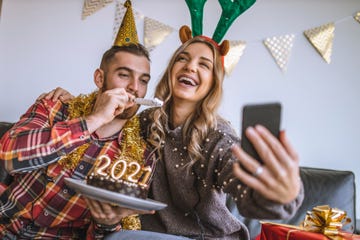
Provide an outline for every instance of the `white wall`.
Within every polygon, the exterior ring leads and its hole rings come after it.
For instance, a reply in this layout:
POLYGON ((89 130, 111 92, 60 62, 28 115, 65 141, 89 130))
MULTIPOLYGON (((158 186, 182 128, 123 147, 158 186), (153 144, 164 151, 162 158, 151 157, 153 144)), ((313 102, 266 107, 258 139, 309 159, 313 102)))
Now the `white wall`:
MULTIPOLYGON (((302 166, 308 166, 347 170, 352 170, 356 175, 358 198, 357 203, 357 216, 360 216, 360 169, 359 165, 360 153, 360 77, 360 24, 350 17, 360 9, 360 0, 259 0, 252 8, 237 19, 225 37, 230 40, 244 40, 249 42, 244 54, 230 77, 226 79, 224 86, 225 92, 221 112, 240 132, 240 118, 241 106, 247 102, 260 102, 278 100, 283 103, 283 127, 300 154, 302 166), (312 47, 302 34, 304 30, 321 25, 335 20, 335 37, 331 64, 327 64, 312 47), (266 37, 283 35, 290 33, 297 34, 287 73, 282 73, 260 41, 266 37)), ((92 75, 100 60, 101 55, 112 43, 112 34, 115 3, 108 6, 83 21, 81 19, 83 0, 4 0, 0 22, 0 72, 1 76, 0 105, 0 121, 16 121, 40 93, 62 86, 75 94, 89 92, 95 88, 92 82, 92 75)), ((134 9, 149 17, 167 24, 176 29, 185 24, 190 25, 190 19, 187 7, 184 0, 157 0, 147 1, 133 0, 134 9)), ((171 54, 179 44, 177 32, 174 32, 157 48, 151 53, 153 78, 148 95, 152 95, 154 85, 162 72, 171 54)), ((220 9, 218 2, 214 0, 209 0, 205 6, 204 21, 204 34, 211 35, 217 23, 220 9)), ((143 23, 138 21, 139 36, 142 40, 143 23)))

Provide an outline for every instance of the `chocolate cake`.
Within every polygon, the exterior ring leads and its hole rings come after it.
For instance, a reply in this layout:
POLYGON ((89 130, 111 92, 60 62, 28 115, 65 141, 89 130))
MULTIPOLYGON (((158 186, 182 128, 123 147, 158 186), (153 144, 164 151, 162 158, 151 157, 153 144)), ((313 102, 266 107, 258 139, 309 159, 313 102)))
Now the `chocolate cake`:
POLYGON ((146 186, 140 185, 136 183, 131 182, 121 179, 117 179, 119 180, 114 179, 109 176, 104 176, 98 175, 93 172, 87 177, 86 183, 92 186, 93 186, 111 191, 123 194, 128 196, 145 199, 147 198, 148 189, 146 186))

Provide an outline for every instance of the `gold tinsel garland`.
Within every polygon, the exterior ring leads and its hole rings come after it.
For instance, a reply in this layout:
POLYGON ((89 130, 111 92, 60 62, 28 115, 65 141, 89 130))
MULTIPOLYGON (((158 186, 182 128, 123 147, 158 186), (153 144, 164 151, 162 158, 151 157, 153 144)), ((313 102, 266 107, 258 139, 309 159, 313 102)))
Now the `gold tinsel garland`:
MULTIPOLYGON (((136 160, 140 164, 143 160, 143 156, 146 145, 144 141, 140 135, 140 122, 138 117, 134 117, 128 121, 123 128, 123 138, 121 142, 121 154, 120 156, 127 160, 130 159, 136 160)), ((69 113, 69 118, 72 119, 89 115, 91 112, 96 100, 97 92, 94 92, 88 95, 80 95, 70 101, 68 109, 69 113)), ((76 167, 86 150, 90 146, 89 142, 79 147, 69 154, 65 156, 61 157, 58 163, 67 169, 73 169, 76 167)), ((121 220, 122 228, 126 230, 141 230, 141 223, 138 215, 132 215, 127 217, 126 217, 121 220)))
MULTIPOLYGON (((129 163, 132 162, 137 162, 141 166, 144 162, 144 151, 146 147, 146 143, 145 142, 140 135, 140 121, 138 117, 134 117, 125 123, 122 131, 121 148, 121 152, 120 156, 115 156, 116 159, 120 159, 124 160, 129 163)), ((128 169, 125 174, 123 178, 127 178, 128 176, 133 174, 133 173, 136 168, 128 169)), ((142 175, 142 172, 138 170, 138 174, 133 177, 138 178, 142 175)), ((120 167, 116 171, 121 171, 120 167)), ((110 170, 110 166, 108 169, 110 170)))
MULTIPOLYGON (((96 99, 97 93, 98 92, 94 92, 88 95, 80 95, 77 97, 71 100, 68 104, 69 105, 68 110, 69 114, 69 118, 72 119, 85 116, 90 114, 91 112, 96 99)), ((74 169, 77 165, 86 150, 89 146, 89 142, 79 147, 75 150, 69 154, 64 156, 59 160, 59 164, 68 169, 74 169)))

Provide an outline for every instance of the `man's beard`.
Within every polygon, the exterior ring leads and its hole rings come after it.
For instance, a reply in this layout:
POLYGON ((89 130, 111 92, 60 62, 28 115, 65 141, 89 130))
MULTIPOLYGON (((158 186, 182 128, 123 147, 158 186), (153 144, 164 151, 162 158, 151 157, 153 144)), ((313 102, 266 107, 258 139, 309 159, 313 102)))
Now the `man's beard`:
POLYGON ((133 107, 125 109, 123 112, 115 117, 117 119, 129 119, 133 117, 137 112, 138 108, 139 110, 139 105, 134 105, 133 107))
MULTIPOLYGON (((137 112, 140 106, 136 104, 135 105, 129 108, 125 109, 124 110, 122 113, 116 116, 115 115, 115 119, 120 119, 124 120, 125 119, 129 119, 133 117, 137 112)), ((103 92, 107 90, 108 90, 107 85, 107 81, 106 72, 104 72, 104 82, 103 87, 100 89, 102 93, 103 92)), ((136 95, 135 93, 135 97, 137 97, 136 95)))

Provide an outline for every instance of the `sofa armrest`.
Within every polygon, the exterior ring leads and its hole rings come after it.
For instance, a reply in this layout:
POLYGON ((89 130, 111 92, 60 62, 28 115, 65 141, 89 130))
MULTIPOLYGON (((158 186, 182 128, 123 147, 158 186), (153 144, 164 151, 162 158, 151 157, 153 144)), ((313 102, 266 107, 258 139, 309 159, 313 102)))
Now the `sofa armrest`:
POLYGON ((0 122, 0 139, 5 133, 5 132, 9 130, 14 124, 15 123, 5 122, 0 122))
MULTIPOLYGON (((267 220, 270 221, 294 225, 299 225, 305 218, 306 212, 313 209, 313 207, 321 205, 328 205, 331 207, 340 209, 346 211, 348 217, 353 221, 349 224, 345 225, 343 229, 350 232, 354 232, 356 228, 355 201, 356 203, 355 194, 355 177, 353 172, 327 169, 304 167, 300 167, 300 173, 304 186, 305 196, 304 201, 296 213, 291 219, 283 220, 267 220)), ((228 197, 228 206, 230 210, 238 219, 246 224, 249 229, 251 238, 253 239, 260 233, 261 227, 258 219, 243 218, 239 213, 234 203, 228 197)))
MULTIPOLYGON (((7 173, 5 169, 0 166, 0 183, 4 184, 5 186, 9 184, 12 180, 13 177, 9 174, 7 173)), ((13 123, 7 122, 0 122, 0 138, 4 135, 6 131, 8 131, 13 125, 13 123)))

